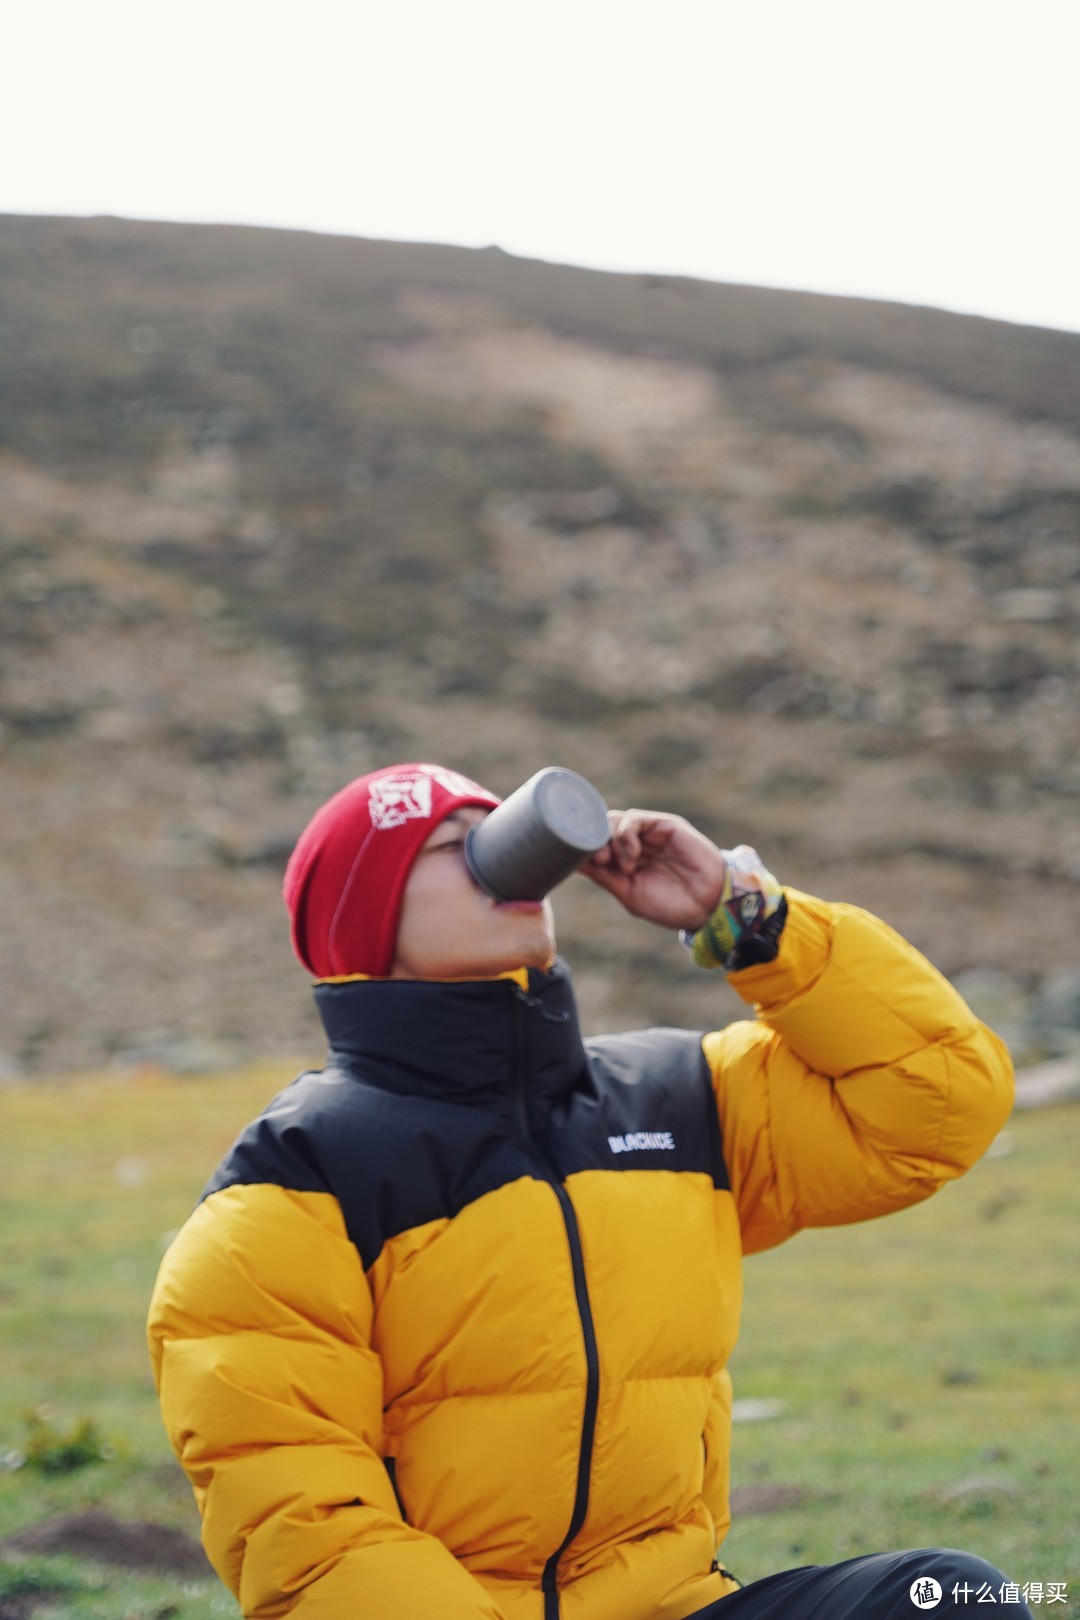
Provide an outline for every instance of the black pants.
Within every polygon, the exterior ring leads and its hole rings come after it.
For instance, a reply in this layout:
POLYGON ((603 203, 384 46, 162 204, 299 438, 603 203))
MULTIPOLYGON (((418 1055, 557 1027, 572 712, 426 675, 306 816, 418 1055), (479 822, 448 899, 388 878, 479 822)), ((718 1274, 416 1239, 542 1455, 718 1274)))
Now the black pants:
POLYGON ((1034 1620, 1029 1608, 1000 1570, 979 1557, 954 1550, 932 1548, 856 1557, 831 1566, 807 1566, 778 1573, 753 1582, 695 1614, 694 1620, 917 1620, 923 1613, 934 1617, 963 1615, 975 1620, 1004 1611, 1003 1620, 1034 1620))

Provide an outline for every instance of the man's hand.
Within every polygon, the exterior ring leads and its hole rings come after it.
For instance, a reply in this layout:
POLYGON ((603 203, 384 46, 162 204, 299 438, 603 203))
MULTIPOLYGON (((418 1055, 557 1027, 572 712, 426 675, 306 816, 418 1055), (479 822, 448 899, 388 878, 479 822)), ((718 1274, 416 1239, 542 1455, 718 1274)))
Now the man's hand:
POLYGON ((720 849, 682 817, 637 809, 609 811, 609 842, 580 866, 579 871, 613 894, 630 914, 671 929, 698 930, 710 918, 720 899, 724 883, 725 861, 720 849))

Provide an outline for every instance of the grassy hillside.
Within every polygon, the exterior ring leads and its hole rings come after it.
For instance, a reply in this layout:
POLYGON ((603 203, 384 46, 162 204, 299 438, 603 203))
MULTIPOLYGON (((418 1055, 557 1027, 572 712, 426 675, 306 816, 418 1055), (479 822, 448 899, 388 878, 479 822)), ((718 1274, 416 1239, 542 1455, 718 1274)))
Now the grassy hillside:
MULTIPOLYGON (((988 1157, 966 1178, 916 1210, 858 1227, 805 1235, 748 1263, 744 1329, 733 1367, 737 1400, 782 1402, 772 1419, 735 1425, 735 1523, 725 1547, 726 1560, 744 1582, 774 1569, 894 1546, 943 1544, 968 1547, 1028 1580, 1080 1583, 1080 1468, 1069 1422, 1079 1396, 1080 1283, 1073 1260, 1075 1218, 1074 1165, 1080 1146, 1080 1113, 1075 1108, 1017 1115, 988 1157)), ((65 1514, 97 1507, 124 1521, 148 1521, 197 1535, 195 1508, 160 1428, 143 1342, 143 1320, 160 1253, 235 1131, 287 1077, 285 1069, 267 1067, 187 1081, 97 1079, 7 1088, 4 1095, 7 1161, 0 1229, 0 1332, 5 1348, 5 1379, 0 1401, 0 1456, 31 1449, 26 1413, 37 1413, 46 1455, 88 1419, 109 1454, 67 1473, 48 1473, 30 1463, 0 1474, 0 1541, 65 1514)), ((61 1552, 19 1554, 0 1549, 0 1612, 7 1594, 67 1585, 39 1614, 61 1620, 193 1620, 236 1612, 214 1585, 187 1574, 157 1577, 61 1552)))
MULTIPOLYGON (((303 978, 290 963, 278 890, 286 851, 317 804, 355 774, 391 759, 442 758, 506 792, 546 762, 583 769, 613 803, 658 804, 688 813, 723 843, 755 842, 787 882, 877 909, 950 973, 992 966, 1027 995, 1070 966, 1080 883, 1080 338, 926 310, 530 263, 501 254, 214 227, 6 218, 0 221, 0 899, 0 1072, 32 1075, 100 1063, 204 1070, 260 1052, 319 1046, 303 978)), ((591 1029, 656 1019, 702 1026, 734 1016, 736 1002, 687 972, 677 949, 574 882, 559 893, 560 927, 591 1029)))

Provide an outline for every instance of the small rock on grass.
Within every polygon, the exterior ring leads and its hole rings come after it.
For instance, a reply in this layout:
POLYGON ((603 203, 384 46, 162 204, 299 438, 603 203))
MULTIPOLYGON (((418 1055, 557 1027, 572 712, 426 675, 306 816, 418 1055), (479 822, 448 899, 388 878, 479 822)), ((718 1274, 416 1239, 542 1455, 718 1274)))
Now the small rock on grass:
POLYGON ((783 1415, 786 1410, 786 1402, 776 1399, 748 1398, 732 1401, 732 1421, 736 1423, 757 1422, 772 1419, 783 1415))
POLYGON ((945 1387, 968 1385, 978 1383, 980 1376, 974 1369, 957 1366, 944 1369, 941 1374, 940 1381, 945 1387))

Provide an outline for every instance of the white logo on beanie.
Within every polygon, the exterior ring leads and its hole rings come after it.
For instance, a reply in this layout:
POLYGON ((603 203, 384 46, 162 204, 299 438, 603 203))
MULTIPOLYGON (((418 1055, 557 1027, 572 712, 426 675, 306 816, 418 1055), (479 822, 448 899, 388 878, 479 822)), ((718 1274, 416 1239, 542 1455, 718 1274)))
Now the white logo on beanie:
POLYGON ((478 784, 459 773, 434 765, 424 766, 425 773, 455 796, 473 796, 479 794, 487 798, 493 797, 478 784))
POLYGON ((372 783, 369 792, 369 807, 373 828, 380 830, 389 830, 400 826, 413 819, 429 819, 432 811, 432 784, 436 783, 450 793, 460 797, 491 796, 476 783, 458 773, 436 766, 426 766, 419 770, 380 778, 372 783))
POLYGON ((400 826, 412 819, 428 819, 431 813, 432 783, 428 775, 416 772, 379 779, 370 785, 369 806, 373 827, 380 830, 389 830, 400 826))

